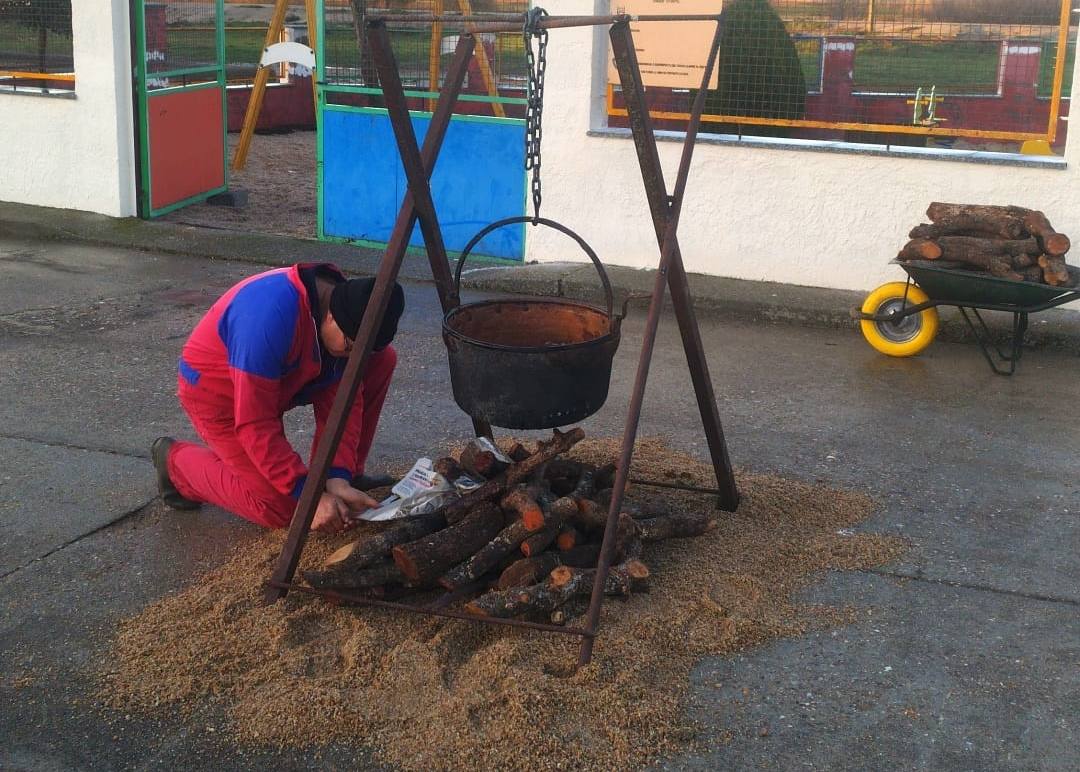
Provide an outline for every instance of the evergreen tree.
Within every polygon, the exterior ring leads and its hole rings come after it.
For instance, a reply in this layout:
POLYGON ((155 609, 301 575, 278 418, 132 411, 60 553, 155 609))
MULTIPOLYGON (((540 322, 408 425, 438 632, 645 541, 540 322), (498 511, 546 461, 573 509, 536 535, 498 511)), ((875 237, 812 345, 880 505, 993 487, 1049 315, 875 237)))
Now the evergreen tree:
MULTIPOLYGON (((807 87, 796 47, 780 17, 767 0, 734 0, 725 4, 718 63, 718 89, 707 94, 707 113, 785 119, 802 119, 805 115, 807 87)), ((754 127, 754 133, 764 133, 770 127, 754 127)))

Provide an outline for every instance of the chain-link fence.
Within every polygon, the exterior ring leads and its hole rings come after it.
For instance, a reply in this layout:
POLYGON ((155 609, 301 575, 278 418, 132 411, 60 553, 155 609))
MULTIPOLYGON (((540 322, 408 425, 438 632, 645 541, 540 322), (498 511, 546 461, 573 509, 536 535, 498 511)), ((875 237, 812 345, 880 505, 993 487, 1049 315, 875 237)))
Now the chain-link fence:
POLYGON ((74 88, 71 0, 0 0, 0 90, 28 90, 49 92, 56 90, 70 90, 74 88))
MULTIPOLYGON (((363 37, 365 20, 381 13, 454 14, 482 17, 489 14, 523 13, 529 9, 526 0, 355 0, 325 0, 324 25, 325 90, 329 101, 364 106, 379 106, 381 89, 363 37)), ((459 111, 506 117, 523 117, 526 80, 525 52, 521 33, 476 33, 477 43, 470 63, 459 111)), ((421 101, 413 104, 418 109, 430 108, 441 89, 446 70, 460 34, 467 29, 461 24, 445 22, 430 24, 387 24, 406 95, 421 101)))
MULTIPOLYGON (((933 144, 1016 151, 1021 142, 1040 140, 1062 148, 1062 113, 1067 114, 1076 34, 1069 0, 727 0, 725 4, 717 89, 706 94, 706 130, 721 133, 880 142, 914 145, 933 144)), ((663 129, 685 127, 694 91, 650 87, 648 94, 650 108, 663 129)), ((608 102, 612 125, 626 125, 619 84, 611 83, 608 102)))
POLYGON ((218 80, 218 68, 223 46, 217 25, 218 13, 216 0, 167 0, 163 2, 142 2, 142 13, 144 20, 144 41, 148 89, 158 89, 218 80))

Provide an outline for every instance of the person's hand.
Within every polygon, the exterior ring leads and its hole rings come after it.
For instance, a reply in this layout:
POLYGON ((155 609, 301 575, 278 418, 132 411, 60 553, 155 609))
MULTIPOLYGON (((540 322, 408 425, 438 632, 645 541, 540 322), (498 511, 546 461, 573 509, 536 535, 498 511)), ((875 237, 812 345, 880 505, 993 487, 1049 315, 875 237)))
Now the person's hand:
POLYGON ((321 497, 312 521, 311 528, 316 531, 333 534, 342 532, 350 526, 351 520, 348 507, 342 499, 332 493, 324 492, 321 497))
POLYGON ((326 483, 325 490, 345 503, 350 513, 355 514, 378 506, 378 502, 365 493, 351 486, 348 480, 337 478, 329 478, 326 483))

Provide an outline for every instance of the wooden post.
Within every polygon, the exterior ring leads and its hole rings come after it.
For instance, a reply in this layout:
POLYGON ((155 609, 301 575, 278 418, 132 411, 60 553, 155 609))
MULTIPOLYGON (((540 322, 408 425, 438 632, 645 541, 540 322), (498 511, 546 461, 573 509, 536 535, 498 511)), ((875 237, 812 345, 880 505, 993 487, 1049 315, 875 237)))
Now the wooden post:
MULTIPOLYGON (((232 165, 233 170, 240 170, 244 168, 265 93, 269 74, 268 68, 262 66, 260 56, 260 64, 255 77, 253 89, 248 102, 243 125, 232 165)), ((276 0, 270 23, 268 27, 264 45, 264 51, 280 39, 289 0, 276 0)))
MULTIPOLYGON (((477 36, 477 45, 475 49, 475 54, 485 88, 491 97, 498 97, 497 85, 482 40, 477 36)), ((471 17, 473 13, 470 0, 457 0, 463 16, 471 17)), ((493 102, 492 106, 493 116, 505 118, 505 111, 501 103, 493 102)), ((466 23, 465 28, 472 34, 477 35, 475 24, 466 23)))
MULTIPOLYGON (((315 0, 305 0, 308 32, 308 43, 310 48, 317 53, 318 49, 317 42, 317 22, 315 4, 315 0)), ((316 61, 316 67, 312 69, 311 79, 313 98, 315 124, 318 125, 318 118, 319 102, 317 88, 317 75, 318 69, 316 61)))
MULTIPOLYGON (((442 35, 443 26, 441 21, 437 21, 432 24, 430 40, 429 61, 429 78, 428 91, 437 93, 438 89, 441 57, 442 35)), ((437 17, 444 13, 443 0, 434 0, 434 12, 437 17)), ((434 111, 435 97, 427 99, 427 108, 429 112, 434 111)))

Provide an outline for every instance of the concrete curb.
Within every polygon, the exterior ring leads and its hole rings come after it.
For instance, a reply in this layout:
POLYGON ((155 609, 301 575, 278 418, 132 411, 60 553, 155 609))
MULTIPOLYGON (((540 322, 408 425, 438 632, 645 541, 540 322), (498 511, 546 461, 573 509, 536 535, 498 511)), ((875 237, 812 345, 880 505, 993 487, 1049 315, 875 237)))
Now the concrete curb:
MULTIPOLYGON (((374 273, 383 254, 378 250, 359 246, 131 218, 120 219, 89 213, 0 202, 0 237, 41 241, 69 241, 209 259, 243 261, 264 265, 285 265, 300 261, 331 261, 354 273, 374 273)), ((858 329, 848 312, 863 301, 865 293, 691 274, 691 284, 696 308, 703 317, 753 323, 788 324, 824 328, 858 329)), ((535 295, 568 296, 602 303, 602 293, 594 269, 589 264, 555 263, 524 265, 478 264, 464 272, 462 286, 467 289, 535 295)), ((1053 309, 1032 316, 1025 344, 1032 347, 1056 347, 1080 354, 1080 311, 1053 309)), ((628 293, 651 293, 655 271, 610 266, 608 271, 618 306, 628 293)), ((971 335, 955 308, 941 308, 940 340, 971 342, 971 335)), ((401 279, 428 283, 432 280, 424 254, 410 252, 401 269, 401 279)), ((984 315, 995 337, 1003 343, 1011 335, 1011 314, 988 313, 984 315)), ((904 278, 898 268, 897 280, 904 278)))

